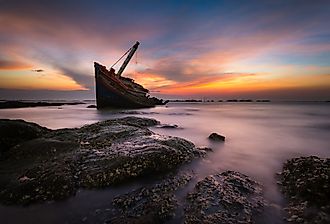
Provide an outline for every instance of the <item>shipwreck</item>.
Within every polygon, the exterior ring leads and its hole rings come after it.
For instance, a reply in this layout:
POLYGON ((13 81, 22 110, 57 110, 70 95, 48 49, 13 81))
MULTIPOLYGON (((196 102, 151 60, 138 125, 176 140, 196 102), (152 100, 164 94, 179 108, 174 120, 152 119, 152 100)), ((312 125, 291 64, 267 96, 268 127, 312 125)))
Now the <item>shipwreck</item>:
POLYGON ((164 101, 155 97, 150 97, 149 90, 145 88, 141 85, 135 82, 133 79, 121 76, 137 49, 139 45, 139 42, 136 42, 109 70, 104 66, 94 61, 95 72, 96 86, 96 100, 98 109, 109 107, 116 108, 142 108, 153 107, 157 105, 164 105, 169 101, 164 101), (117 73, 113 67, 116 63, 120 61, 126 54, 127 56, 117 73))

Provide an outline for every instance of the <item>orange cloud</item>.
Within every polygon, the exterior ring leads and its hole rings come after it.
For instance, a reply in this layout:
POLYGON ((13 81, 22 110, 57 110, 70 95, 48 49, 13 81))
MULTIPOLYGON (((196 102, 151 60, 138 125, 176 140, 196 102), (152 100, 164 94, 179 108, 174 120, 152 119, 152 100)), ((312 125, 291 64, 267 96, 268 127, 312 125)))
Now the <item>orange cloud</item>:
POLYGON ((0 60, 0 70, 24 70, 31 69, 32 67, 31 65, 21 62, 17 61, 5 60, 0 60))
POLYGON ((65 75, 52 71, 45 74, 41 74, 31 71, 8 71, 4 73, 0 72, 1 81, 0 84, 0 88, 7 89, 20 89, 41 90, 87 90, 69 77, 65 75))
POLYGON ((131 77, 137 82, 145 87, 145 88, 152 89, 163 88, 161 87, 175 85, 176 83, 175 81, 169 80, 162 76, 157 74, 148 73, 140 72, 136 72, 129 75, 131 77))
POLYGON ((192 82, 181 83, 170 86, 163 87, 158 89, 162 94, 168 95, 172 94, 181 95, 188 95, 195 94, 212 95, 216 94, 220 95, 232 93, 255 92, 268 91, 286 89, 291 89, 315 87, 330 87, 330 75, 319 75, 298 77, 296 76, 276 78, 270 79, 266 76, 262 74, 227 74, 222 77, 217 78, 213 77, 199 79, 192 82))

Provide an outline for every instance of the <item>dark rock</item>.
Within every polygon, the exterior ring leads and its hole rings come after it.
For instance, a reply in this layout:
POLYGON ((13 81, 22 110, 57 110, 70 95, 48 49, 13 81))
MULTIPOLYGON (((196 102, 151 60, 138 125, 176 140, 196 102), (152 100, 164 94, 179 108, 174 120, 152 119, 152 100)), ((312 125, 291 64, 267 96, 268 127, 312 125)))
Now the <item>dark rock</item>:
POLYGON ((192 143, 183 139, 155 134, 145 127, 160 123, 153 119, 130 117, 110 120, 84 126, 81 128, 50 130, 41 127, 35 124, 19 121, 18 127, 26 125, 31 125, 34 135, 31 135, 34 139, 23 142, 9 149, 0 163, 0 169, 8 172, 0 172, 0 201, 5 204, 26 204, 40 201, 64 199, 74 194, 79 187, 96 188, 123 183, 137 177, 158 173, 166 173, 202 154, 192 143))
POLYGON ((262 212, 264 208, 267 204, 262 195, 262 186, 249 178, 249 177, 237 172, 231 171, 227 171, 219 174, 209 176, 197 183, 192 193, 188 194, 187 198, 188 204, 185 210, 185 223, 254 223, 256 219, 262 212))
POLYGON ((88 105, 87 108, 97 108, 97 106, 95 105, 88 105))
POLYGON ((174 129, 178 128, 178 125, 172 124, 162 124, 157 126, 160 128, 170 129, 174 129))
POLYGON ((68 105, 72 105, 85 104, 82 102, 34 102, 16 101, 6 101, 4 102, 0 102, 0 109, 15 108, 35 107, 50 106, 57 106, 68 105))
POLYGON ((190 180, 192 176, 188 174, 181 174, 176 176, 167 178, 160 182, 151 186, 146 187, 142 187, 138 189, 128 193, 115 197, 113 201, 113 205, 115 206, 115 209, 111 215, 111 219, 107 221, 110 223, 164 223, 168 219, 174 216, 175 209, 178 207, 178 202, 174 194, 175 191, 187 185, 190 180))
MULTIPOLYGON (((115 122, 118 123, 134 126, 141 127, 147 127, 156 125, 160 123, 160 122, 154 119, 148 118, 130 117, 123 117, 125 118, 116 119, 115 122)), ((110 121, 111 123, 111 120, 110 121)))
POLYGON ((209 147, 198 147, 198 149, 206 152, 213 152, 213 149, 209 147))
POLYGON ((49 129, 40 126, 34 123, 26 122, 22 120, 18 120, 0 119, 0 156, 5 152, 11 147, 16 145, 22 142, 36 138, 37 138, 50 131, 49 129))
POLYGON ((330 158, 322 159, 315 156, 311 156, 309 157, 304 157, 296 158, 286 161, 283 167, 283 171, 279 175, 280 180, 279 183, 282 191, 289 201, 288 206, 284 209, 287 213, 287 221, 295 223, 330 223, 330 205, 329 201, 330 195, 330 158))
POLYGON ((225 141, 225 136, 220 135, 216 133, 212 133, 208 138, 213 141, 219 141, 217 142, 221 141, 225 141))

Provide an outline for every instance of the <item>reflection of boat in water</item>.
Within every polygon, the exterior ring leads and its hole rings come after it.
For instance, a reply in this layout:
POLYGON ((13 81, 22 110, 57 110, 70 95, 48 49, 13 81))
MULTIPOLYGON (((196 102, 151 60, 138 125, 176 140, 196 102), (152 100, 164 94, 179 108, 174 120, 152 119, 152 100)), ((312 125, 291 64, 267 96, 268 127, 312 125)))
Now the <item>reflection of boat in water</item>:
POLYGON ((115 69, 111 67, 108 71, 106 67, 95 62, 94 61, 96 84, 96 94, 97 108, 113 107, 118 108, 136 108, 153 107, 156 105, 163 105, 168 102, 148 95, 149 91, 142 86, 137 83, 135 83, 133 79, 122 77, 121 75, 137 49, 140 42, 136 42, 134 46, 129 49, 115 64, 122 58, 127 54, 129 54, 117 73, 115 73, 115 69))

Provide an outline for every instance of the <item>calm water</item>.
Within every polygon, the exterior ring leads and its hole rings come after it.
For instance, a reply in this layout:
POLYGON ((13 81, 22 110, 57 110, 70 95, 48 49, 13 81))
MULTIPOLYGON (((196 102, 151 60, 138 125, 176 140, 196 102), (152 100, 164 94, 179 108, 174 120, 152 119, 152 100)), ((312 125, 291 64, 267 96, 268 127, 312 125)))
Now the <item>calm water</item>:
MULTIPOLYGON (((196 161, 181 169, 192 169, 196 174, 195 182, 209 174, 229 169, 242 172, 261 182, 265 187, 265 194, 268 200, 272 203, 274 208, 283 206, 284 201, 276 186, 275 173, 280 171, 284 161, 293 157, 307 155, 315 155, 323 157, 330 157, 330 103, 211 103, 207 104, 201 103, 172 103, 167 106, 138 110, 139 114, 130 115, 121 113, 121 111, 88 109, 85 105, 54 107, 11 109, 0 110, 0 118, 21 119, 34 122, 52 129, 68 127, 77 127, 103 120, 125 116, 138 116, 154 118, 165 124, 176 124, 180 128, 174 129, 151 128, 154 132, 162 134, 182 137, 192 141, 198 146, 208 146, 214 149, 206 158, 196 161), (211 144, 206 137, 212 132, 216 132, 226 136, 226 142, 219 144, 211 144)), ((33 223, 37 222, 58 223, 72 223, 79 222, 83 219, 88 223, 99 221, 100 217, 98 213, 111 206, 111 198, 116 195, 139 186, 143 183, 135 182, 128 186, 98 190, 82 190, 75 196, 65 201, 35 205, 27 207, 8 207, 0 206, 0 217, 1 223, 33 223)), ((267 223, 281 223, 281 214, 274 209, 271 213, 267 223)), ((184 194, 177 196, 183 200, 184 194)), ((179 214, 176 220, 180 220, 179 214)))

